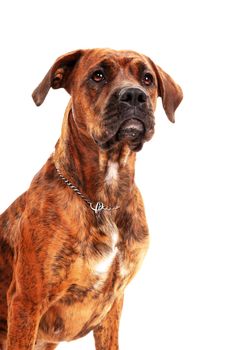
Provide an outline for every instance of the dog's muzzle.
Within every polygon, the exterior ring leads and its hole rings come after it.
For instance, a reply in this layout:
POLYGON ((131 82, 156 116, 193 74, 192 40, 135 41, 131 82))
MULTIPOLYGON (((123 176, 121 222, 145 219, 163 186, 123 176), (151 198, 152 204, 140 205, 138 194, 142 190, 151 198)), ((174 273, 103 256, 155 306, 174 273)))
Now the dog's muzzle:
POLYGON ((119 105, 123 113, 128 110, 129 114, 127 120, 122 123, 118 132, 118 136, 119 140, 124 138, 133 139, 143 135, 145 131, 143 120, 137 119, 137 114, 139 118, 140 114, 141 116, 140 110, 140 106, 146 103, 147 99, 147 96, 145 92, 139 88, 125 88, 120 91, 119 96, 119 105))
POLYGON ((118 142, 124 142, 128 144, 132 150, 137 151, 142 148, 143 143, 152 137, 154 130, 154 118, 153 113, 148 96, 144 90, 138 87, 125 87, 112 94, 104 112, 103 121, 103 133, 97 141, 101 148, 107 149, 111 148, 118 142))

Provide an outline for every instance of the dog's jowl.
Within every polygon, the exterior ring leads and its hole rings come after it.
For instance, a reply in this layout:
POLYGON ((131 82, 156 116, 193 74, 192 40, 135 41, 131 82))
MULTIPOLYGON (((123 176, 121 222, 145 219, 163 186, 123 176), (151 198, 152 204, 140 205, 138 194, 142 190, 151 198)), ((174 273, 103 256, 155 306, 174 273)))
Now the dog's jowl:
POLYGON ((136 154, 153 135, 155 126, 154 115, 157 97, 161 96, 164 109, 170 121, 174 122, 174 113, 182 99, 182 90, 168 74, 147 57, 132 51, 116 51, 108 49, 94 49, 92 50, 78 50, 64 55, 58 58, 33 93, 33 98, 37 106, 41 105, 46 97, 50 88, 65 88, 71 97, 65 112, 61 135, 56 145, 54 152, 32 181, 28 190, 17 199, 0 217, 0 350, 50 350, 55 348, 60 341, 70 341, 81 337, 93 330, 97 350, 118 350, 118 332, 125 288, 137 272, 148 248, 148 232, 143 203, 140 193, 134 182, 134 173, 136 154))

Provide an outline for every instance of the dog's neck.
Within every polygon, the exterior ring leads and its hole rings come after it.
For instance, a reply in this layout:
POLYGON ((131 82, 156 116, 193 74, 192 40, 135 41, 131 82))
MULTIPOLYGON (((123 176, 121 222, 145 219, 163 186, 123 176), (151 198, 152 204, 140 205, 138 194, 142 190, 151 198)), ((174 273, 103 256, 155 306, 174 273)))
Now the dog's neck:
POLYGON ((123 201, 128 198, 134 184, 134 175, 135 153, 131 151, 127 145, 120 144, 110 151, 101 150, 92 138, 77 126, 73 117, 71 101, 67 107, 65 114, 61 136, 56 146, 54 157, 55 164, 62 174, 65 177, 76 186, 78 187, 81 192, 93 202, 101 201, 108 206, 121 206, 123 201))

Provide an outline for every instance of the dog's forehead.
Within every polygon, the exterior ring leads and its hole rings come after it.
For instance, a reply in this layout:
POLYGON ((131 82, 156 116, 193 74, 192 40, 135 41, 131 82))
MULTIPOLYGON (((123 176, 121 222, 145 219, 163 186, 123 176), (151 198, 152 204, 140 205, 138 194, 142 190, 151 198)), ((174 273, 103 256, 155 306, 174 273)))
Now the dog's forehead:
POLYGON ((84 55, 81 63, 84 69, 87 69, 96 65, 96 66, 102 62, 109 62, 113 64, 115 63, 116 64, 122 67, 124 67, 128 65, 132 62, 141 62, 145 64, 149 64, 148 63, 147 57, 141 54, 134 51, 122 50, 116 51, 118 50, 106 49, 95 49, 91 50, 88 50, 84 55))

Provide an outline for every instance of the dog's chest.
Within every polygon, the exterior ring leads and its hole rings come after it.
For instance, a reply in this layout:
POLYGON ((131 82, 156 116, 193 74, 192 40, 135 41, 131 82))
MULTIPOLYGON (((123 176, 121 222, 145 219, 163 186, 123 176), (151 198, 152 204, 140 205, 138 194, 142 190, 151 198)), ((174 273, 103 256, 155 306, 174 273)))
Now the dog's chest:
POLYGON ((139 257, 134 257, 134 261, 130 258, 131 248, 126 249, 122 243, 118 229, 115 224, 109 223, 105 227, 108 232, 108 237, 103 236, 103 239, 98 239, 97 234, 94 238, 74 261, 70 267, 66 285, 59 300, 54 304, 42 318, 40 326, 39 337, 47 340, 54 341, 70 340, 78 338, 84 335, 100 323, 112 307, 114 300, 122 294, 138 263, 139 257))

